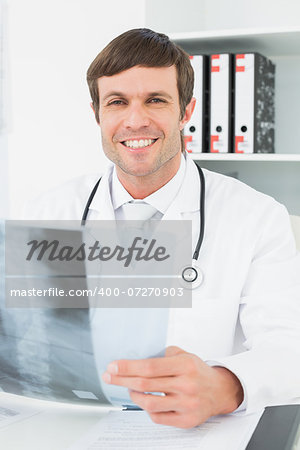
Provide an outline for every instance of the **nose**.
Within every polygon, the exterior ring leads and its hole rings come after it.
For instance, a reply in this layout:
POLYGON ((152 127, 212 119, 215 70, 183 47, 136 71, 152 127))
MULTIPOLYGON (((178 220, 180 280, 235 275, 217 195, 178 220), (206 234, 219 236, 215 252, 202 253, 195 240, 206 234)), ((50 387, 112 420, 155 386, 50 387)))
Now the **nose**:
POLYGON ((131 103, 126 109, 126 111, 124 121, 124 125, 126 128, 135 129, 139 129, 144 127, 148 127, 150 124, 150 118, 145 106, 139 103, 131 103))

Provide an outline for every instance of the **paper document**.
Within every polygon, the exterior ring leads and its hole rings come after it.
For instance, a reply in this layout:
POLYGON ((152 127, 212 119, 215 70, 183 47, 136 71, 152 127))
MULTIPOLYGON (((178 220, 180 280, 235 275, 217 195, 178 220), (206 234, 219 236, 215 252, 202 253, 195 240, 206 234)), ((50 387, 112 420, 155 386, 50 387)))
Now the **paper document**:
POLYGON ((118 412, 112 411, 105 418, 101 420, 79 441, 68 449, 71 450, 98 450, 130 448, 131 449, 153 449, 158 450, 162 449, 179 450, 187 449, 192 450, 196 449, 199 450, 243 450, 249 441, 261 416, 263 411, 246 416, 240 416, 236 415, 218 416, 212 418, 205 423, 197 427, 190 429, 182 429, 153 423, 147 413, 143 411, 124 411, 118 412))
POLYGON ((12 402, 8 400, 1 397, 0 408, 0 428, 1 428, 16 422, 27 418, 36 414, 40 412, 40 410, 26 406, 12 406, 12 402))

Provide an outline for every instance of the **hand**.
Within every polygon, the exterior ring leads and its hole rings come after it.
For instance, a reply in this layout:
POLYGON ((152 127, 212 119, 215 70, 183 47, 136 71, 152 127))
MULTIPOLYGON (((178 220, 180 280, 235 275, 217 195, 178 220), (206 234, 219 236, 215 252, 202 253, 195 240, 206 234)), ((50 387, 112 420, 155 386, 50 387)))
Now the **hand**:
POLYGON ((152 420, 156 423, 184 428, 190 428, 205 422, 209 417, 219 414, 224 414, 234 411, 241 403, 243 399, 243 389, 237 377, 227 369, 222 367, 210 367, 196 355, 188 353, 177 347, 168 347, 163 358, 152 358, 141 360, 118 360, 109 364, 106 371, 103 375, 103 380, 107 383, 127 387, 130 391, 130 396, 133 402, 148 412, 152 420), (149 394, 144 392, 163 392, 164 396, 149 394))

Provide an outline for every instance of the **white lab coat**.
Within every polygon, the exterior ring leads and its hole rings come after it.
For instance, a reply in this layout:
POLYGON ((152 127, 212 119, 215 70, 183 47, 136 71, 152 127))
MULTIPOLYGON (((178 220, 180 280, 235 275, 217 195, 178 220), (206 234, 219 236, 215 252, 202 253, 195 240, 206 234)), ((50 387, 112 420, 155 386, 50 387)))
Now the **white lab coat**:
MULTIPOLYGON (((170 310, 168 345, 177 345, 211 363, 215 361, 231 370, 242 382, 246 395, 246 413, 266 406, 299 402, 300 396, 300 256, 297 252, 286 208, 272 198, 256 191, 237 180, 203 169, 206 183, 205 234, 199 257, 199 264, 204 272, 205 280, 203 285, 193 291, 193 308, 170 310)), ((27 212, 27 219, 81 219, 87 199, 99 175, 77 179, 49 193, 31 205, 31 212, 27 212)), ((193 251, 198 240, 200 220, 199 215, 200 184, 198 172, 193 161, 187 156, 186 174, 180 192, 165 214, 162 220, 191 219, 193 226, 193 251)), ((110 195, 109 181, 112 171, 112 165, 104 175, 90 208, 88 219, 115 219, 110 195)))

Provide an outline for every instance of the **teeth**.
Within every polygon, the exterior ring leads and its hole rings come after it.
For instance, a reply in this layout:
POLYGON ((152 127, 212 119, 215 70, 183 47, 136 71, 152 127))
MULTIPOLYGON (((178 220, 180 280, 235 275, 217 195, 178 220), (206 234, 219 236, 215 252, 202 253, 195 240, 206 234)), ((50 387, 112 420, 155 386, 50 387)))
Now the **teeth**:
POLYGON ((156 141, 154 140, 156 139, 142 139, 140 140, 128 140, 122 143, 127 147, 134 148, 143 148, 149 146, 156 141))

